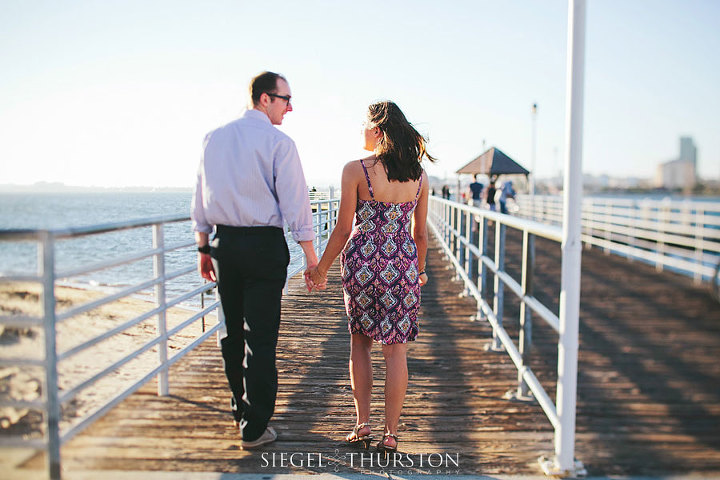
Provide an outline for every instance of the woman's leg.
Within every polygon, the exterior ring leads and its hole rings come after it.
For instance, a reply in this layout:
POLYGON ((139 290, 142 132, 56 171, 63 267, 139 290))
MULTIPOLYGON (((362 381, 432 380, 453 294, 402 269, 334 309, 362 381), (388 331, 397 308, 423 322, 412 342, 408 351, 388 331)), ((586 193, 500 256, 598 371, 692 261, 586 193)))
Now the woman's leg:
MULTIPOLYGON (((398 422, 404 401, 408 380, 407 362, 406 358, 407 344, 401 343, 399 344, 383 345, 383 353, 386 365, 385 396, 385 433, 389 433, 397 435, 398 422)), ((392 447, 396 446, 396 441, 392 438, 388 438, 383 441, 387 446, 392 447)))
MULTIPOLYGON (((351 348, 349 365, 351 384, 356 412, 357 417, 356 424, 369 423, 371 394, 373 379, 371 357, 372 339, 362 334, 351 334, 351 348)), ((370 432, 370 427, 366 427, 358 431, 358 436, 368 435, 370 432)))

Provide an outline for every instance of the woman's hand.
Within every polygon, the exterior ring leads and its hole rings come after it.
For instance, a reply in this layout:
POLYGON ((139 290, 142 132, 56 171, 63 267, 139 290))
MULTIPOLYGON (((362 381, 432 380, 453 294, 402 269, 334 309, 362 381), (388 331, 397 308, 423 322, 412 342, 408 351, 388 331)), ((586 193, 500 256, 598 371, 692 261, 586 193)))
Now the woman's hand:
POLYGON ((419 283, 420 287, 422 287, 427 284, 428 280, 428 276, 426 273, 422 273, 419 277, 419 283))
POLYGON ((326 288, 327 284, 327 274, 319 271, 317 267, 309 268, 304 272, 305 282, 309 292, 314 289, 322 290, 326 288))

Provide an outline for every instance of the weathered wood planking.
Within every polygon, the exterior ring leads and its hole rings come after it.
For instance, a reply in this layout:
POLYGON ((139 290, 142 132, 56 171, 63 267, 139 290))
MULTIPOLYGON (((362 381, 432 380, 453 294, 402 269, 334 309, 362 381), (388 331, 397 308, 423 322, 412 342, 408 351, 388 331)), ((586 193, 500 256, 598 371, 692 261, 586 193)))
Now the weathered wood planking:
MULTIPOLYGON (((657 274, 652 267, 593 251, 583 252, 583 261, 576 457, 583 461, 590 474, 652 474, 686 472, 720 473, 720 308, 702 289, 693 287, 686 278, 667 273, 657 274)), ((308 295, 297 278, 284 300, 279 354, 280 390, 273 423, 281 438, 265 450, 269 454, 301 452, 326 458, 324 466, 268 467, 261 454, 239 450, 239 438, 230 421, 226 383, 218 350, 213 339, 171 370, 171 397, 156 397, 154 384, 144 387, 63 448, 64 467, 69 470, 103 469, 238 472, 286 472, 379 471, 384 469, 348 463, 358 453, 342 444, 342 438, 355 422, 347 371, 348 335, 337 266, 327 291, 308 295)), ((515 387, 516 371, 507 355, 483 351, 492 331, 486 323, 469 321, 476 308, 472 300, 458 296, 462 289, 434 243, 427 258, 430 282, 423 291, 421 335, 409 350, 410 383, 401 423, 401 450, 416 459, 413 468, 400 468, 401 472, 511 474, 538 473, 537 456, 553 454, 553 430, 538 405, 506 401, 502 394, 515 387), (458 456, 459 468, 432 468, 417 466, 418 455, 437 452, 458 456)), ((560 279, 560 246, 538 239, 535 294, 557 313, 560 279)), ((539 320, 535 321, 532 367, 552 398, 555 394, 557 335, 539 320)), ((376 435, 381 432, 383 363, 379 347, 374 349, 375 373, 372 422, 376 435)), ((520 236, 508 230, 507 268, 517 278, 520 268, 520 236)), ((518 302, 506 291, 505 326, 516 339, 518 302)), ((42 468, 42 458, 36 455, 23 468, 42 468)))

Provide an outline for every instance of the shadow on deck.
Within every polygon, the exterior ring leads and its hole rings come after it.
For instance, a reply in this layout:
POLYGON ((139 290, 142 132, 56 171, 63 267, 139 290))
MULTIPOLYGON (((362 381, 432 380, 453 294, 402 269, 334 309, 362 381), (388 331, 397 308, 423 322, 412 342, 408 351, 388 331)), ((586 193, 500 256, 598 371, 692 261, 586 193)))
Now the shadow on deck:
MULTIPOLYGON (((359 458, 360 450, 349 449, 341 441, 355 422, 347 369, 349 341, 337 266, 333 271, 328 291, 308 295, 298 278, 292 280, 289 294, 284 299, 279 353, 280 389, 273 424, 281 438, 262 452, 250 453, 239 450, 239 438, 231 422, 227 389, 220 354, 213 338, 170 371, 171 396, 156 397, 154 383, 146 386, 62 448, 65 471, 98 470, 271 473, 292 472, 376 472, 451 474, 538 474, 537 456, 553 454, 553 430, 538 405, 506 401, 502 394, 515 387, 516 371, 506 354, 488 353, 482 348, 492 334, 488 324, 469 320, 475 311, 474 301, 457 295, 463 290, 432 240, 428 258, 430 282, 423 292, 420 337, 409 349, 410 382, 400 429, 401 451, 408 454, 400 465, 378 466, 376 457, 359 458)), ((583 462, 591 475, 643 475, 696 472, 720 474, 720 308, 703 289, 693 287, 687 278, 667 273, 657 274, 653 268, 594 250, 583 252, 583 261, 576 457, 583 462)), ((560 278, 559 245, 537 240, 536 295, 556 312, 560 278)), ((551 329, 535 321, 532 367, 552 398, 555 394, 557 337, 551 329)), ((375 384, 371 422, 377 436, 383 425, 382 384, 384 373, 380 348, 374 348, 375 384)), ((519 307, 510 292, 506 292, 505 327, 516 338, 519 307)), ((508 232, 507 269, 519 270, 519 238, 508 232)), ((27 469, 44 468, 39 454, 20 467, 27 469)))

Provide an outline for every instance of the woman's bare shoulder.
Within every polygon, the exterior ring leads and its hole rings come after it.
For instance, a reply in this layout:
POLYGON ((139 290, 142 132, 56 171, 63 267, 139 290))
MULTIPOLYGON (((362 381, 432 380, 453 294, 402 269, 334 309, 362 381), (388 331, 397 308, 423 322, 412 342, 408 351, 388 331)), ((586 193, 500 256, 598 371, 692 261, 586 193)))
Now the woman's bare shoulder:
POLYGON ((367 169, 368 161, 373 157, 368 157, 368 158, 353 160, 346 163, 343 171, 348 174, 357 175, 362 175, 364 178, 364 174, 361 162, 364 162, 367 169))

